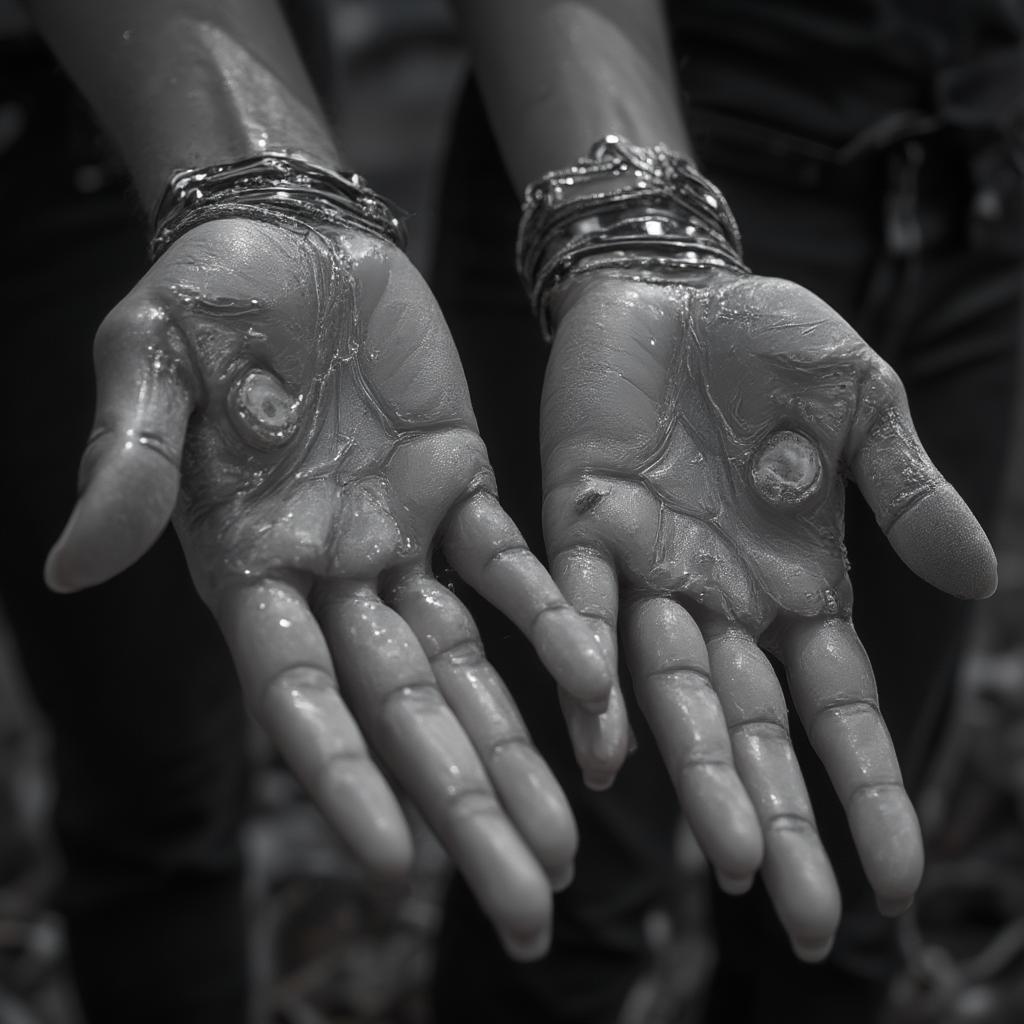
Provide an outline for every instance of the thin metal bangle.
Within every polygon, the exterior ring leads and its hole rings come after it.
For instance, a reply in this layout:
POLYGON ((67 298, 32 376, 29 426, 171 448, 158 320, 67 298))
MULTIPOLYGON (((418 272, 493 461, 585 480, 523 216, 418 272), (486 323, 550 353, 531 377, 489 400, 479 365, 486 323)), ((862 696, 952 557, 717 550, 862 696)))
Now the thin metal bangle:
POLYGON ((653 271, 663 280, 677 281, 695 269, 725 268, 745 273, 739 229, 724 196, 689 160, 661 145, 639 148, 614 135, 595 142, 589 155, 568 168, 552 171, 531 183, 524 192, 516 253, 518 271, 547 340, 552 336, 547 307, 553 290, 575 275, 599 267, 649 275, 653 271))
POLYGON ((358 173, 323 167, 293 151, 269 151, 240 160, 199 169, 187 169, 173 173, 158 207, 149 253, 154 261, 186 231, 200 223, 229 216, 248 217, 278 223, 304 222, 315 225, 333 224, 360 228, 403 249, 407 241, 400 210, 371 188, 358 173))

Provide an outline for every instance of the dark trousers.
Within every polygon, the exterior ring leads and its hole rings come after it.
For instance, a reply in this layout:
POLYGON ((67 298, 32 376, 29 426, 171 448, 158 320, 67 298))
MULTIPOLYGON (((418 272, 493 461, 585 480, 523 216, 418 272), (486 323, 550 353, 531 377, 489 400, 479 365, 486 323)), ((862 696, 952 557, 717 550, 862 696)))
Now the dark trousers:
MULTIPOLYGON (((917 428, 932 457, 984 522, 991 524, 1011 428, 1015 355, 1022 329, 1022 221, 1018 180, 999 224, 981 224, 968 216, 975 189, 961 145, 949 132, 867 153, 849 165, 823 162, 819 149, 766 138, 693 111, 693 125, 704 169, 729 198, 743 233, 747 261, 755 272, 795 279, 827 300, 898 370, 907 387, 917 428)), ((648 957, 642 927, 646 913, 665 898, 673 876, 671 839, 678 805, 637 708, 631 710, 640 745, 609 792, 596 794, 583 787, 561 724, 553 685, 525 644, 480 601, 467 594, 493 662, 512 688, 535 739, 565 787, 580 822, 581 844, 574 886, 557 898, 553 954, 543 962, 524 966, 507 960, 461 881, 452 885, 439 954, 436 994, 437 1022, 610 1024, 648 957)), ((441 233, 433 284, 459 345, 505 506, 540 552, 537 416, 545 354, 511 264, 518 210, 474 93, 470 92, 457 118, 439 220, 441 233)), ((763 892, 714 898, 720 957, 705 1016, 712 1022, 871 1021, 896 963, 892 927, 877 915, 837 801, 800 728, 793 729, 825 842, 836 867, 844 897, 844 922, 833 954, 824 966, 803 966, 793 956, 763 892)), ((853 619, 874 663, 885 714, 912 794, 920 791, 948 703, 970 608, 918 581, 891 551, 853 487, 848 493, 847 536, 856 600, 853 619)))
POLYGON ((245 729, 238 687, 213 621, 194 594, 176 540, 168 534, 136 567, 100 588, 74 596, 55 596, 42 585, 42 563, 75 499, 77 463, 89 432, 93 405, 92 337, 99 323, 146 270, 143 221, 125 184, 104 183, 103 157, 86 117, 43 53, 31 44, 7 44, 0 57, 0 94, 20 131, 0 161, 3 224, 0 254, 5 441, 2 448, 0 593, 15 630, 28 679, 53 731, 57 792, 54 824, 67 871, 58 900, 67 917, 73 967, 88 1020, 100 1024, 244 1024, 246 989, 239 827, 245 799, 245 729))

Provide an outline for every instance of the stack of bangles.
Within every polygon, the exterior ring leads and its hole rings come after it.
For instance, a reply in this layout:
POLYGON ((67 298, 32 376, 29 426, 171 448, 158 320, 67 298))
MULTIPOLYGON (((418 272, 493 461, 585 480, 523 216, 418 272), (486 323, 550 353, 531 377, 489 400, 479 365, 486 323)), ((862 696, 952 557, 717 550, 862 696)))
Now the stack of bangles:
POLYGON ((377 193, 357 173, 324 167, 293 151, 270 151, 227 164, 175 172, 157 209, 154 234, 150 244, 150 258, 156 260, 174 241, 191 228, 211 220, 238 217, 285 225, 356 227, 404 249, 406 237, 399 210, 377 193))
MULTIPOLYGON (((685 158, 661 145, 640 148, 610 134, 594 145, 589 155, 568 168, 547 173, 525 189, 516 251, 517 267, 546 340, 552 337, 548 300, 560 284, 583 271, 606 268, 648 280, 678 282, 697 269, 726 268, 745 273, 738 227, 721 192, 685 158)), ((150 253, 155 261, 185 231, 210 220, 239 217, 286 225, 355 227, 404 249, 406 238, 399 211, 354 172, 326 168, 293 151, 271 151, 235 162, 174 173, 158 208, 150 253)))
POLYGON ((697 269, 725 268, 745 273, 739 230, 722 193, 685 158, 661 145, 640 148, 611 134, 593 145, 589 155, 570 168, 550 172, 527 186, 524 194, 516 254, 518 270, 547 342, 553 334, 549 308, 551 296, 561 283, 584 271, 609 268, 646 281, 680 282, 697 269))

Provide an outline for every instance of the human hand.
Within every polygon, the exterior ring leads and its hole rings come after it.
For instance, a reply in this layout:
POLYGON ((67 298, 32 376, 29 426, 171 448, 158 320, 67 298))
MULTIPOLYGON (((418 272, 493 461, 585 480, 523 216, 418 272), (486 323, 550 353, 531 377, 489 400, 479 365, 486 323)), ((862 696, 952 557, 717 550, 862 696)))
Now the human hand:
MULTIPOLYGON (((861 861, 883 912, 898 913, 918 887, 923 864, 920 832, 877 701, 871 666, 851 623, 852 594, 842 541, 844 477, 853 477, 897 553, 921 578, 960 597, 985 597, 995 586, 995 559, 985 535, 959 496, 934 467, 916 438, 900 379, 828 305, 793 283, 724 271, 705 272, 689 286, 634 282, 593 270, 563 284, 553 308, 557 325, 542 407, 545 531, 555 577, 575 607, 592 620, 612 659, 621 599, 621 635, 637 694, 698 839, 726 889, 743 890, 762 858, 764 881, 797 953, 807 960, 825 956, 839 921, 840 897, 789 737, 785 699, 763 648, 778 656, 786 667, 790 696, 845 808, 861 861)), ((598 720, 569 705, 578 757, 587 776, 609 782, 625 753, 625 729, 618 699, 598 720)))
POLYGON ((585 622, 572 611, 497 502, 491 472, 447 329, 424 282, 398 249, 353 229, 285 227, 238 219, 202 223, 176 241, 104 323, 96 339, 97 415, 82 465, 80 498, 46 565, 51 587, 66 592, 101 582, 133 563, 159 535, 172 513, 197 589, 217 618, 234 658, 248 702, 333 826, 368 867, 385 875, 400 875, 411 862, 411 837, 396 798, 363 741, 404 786, 460 867, 514 957, 543 953, 550 928, 551 890, 571 875, 577 832, 563 793, 534 748, 500 678, 485 659, 469 612, 430 572, 434 550, 529 636, 543 661, 572 698, 603 707, 613 676, 585 622))

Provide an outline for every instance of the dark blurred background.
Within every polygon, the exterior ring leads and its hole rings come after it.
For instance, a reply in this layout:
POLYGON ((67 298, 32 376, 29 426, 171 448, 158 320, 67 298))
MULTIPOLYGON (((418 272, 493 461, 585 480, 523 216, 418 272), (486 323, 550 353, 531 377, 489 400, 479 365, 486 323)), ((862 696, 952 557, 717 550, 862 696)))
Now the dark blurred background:
MULTIPOLYGON (((999 536, 1001 591, 981 608, 960 684, 959 707, 922 809, 930 856, 923 892, 902 927, 902 969, 890 995, 891 1024, 1009 1023, 1024 1020, 1024 455, 1021 423, 999 536)), ((418 825, 419 857, 413 880, 399 889, 371 888, 343 853, 254 729, 251 746, 253 797, 245 833, 253 981, 260 1024, 428 1024, 426 991, 447 866, 444 856, 426 829, 418 825)), ((465 76, 465 63, 443 0, 308 0, 297 5, 297 17, 316 44, 311 56, 348 160, 408 212, 411 257, 429 277, 434 205, 452 105, 465 76)), ((0 619, 0 1024, 77 1024, 75 995, 67 974, 62 922, 48 907, 59 868, 48 834, 48 809, 53 798, 46 731, 27 697, 16 638, 0 619)), ((704 864, 686 831, 679 831, 680 897, 650 917, 648 937, 657 954, 655 971, 639 982, 623 1010, 622 1024, 666 1024, 685 1020, 687 1008, 695 1004, 716 952, 705 928, 704 864)), ((18 136, 21 114, 16 103, 0 102, 0 161, 18 136)), ((0 4, 0 36, 18 27, 0 4)))

